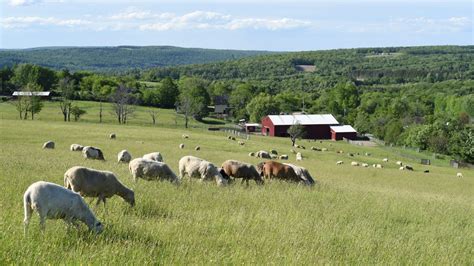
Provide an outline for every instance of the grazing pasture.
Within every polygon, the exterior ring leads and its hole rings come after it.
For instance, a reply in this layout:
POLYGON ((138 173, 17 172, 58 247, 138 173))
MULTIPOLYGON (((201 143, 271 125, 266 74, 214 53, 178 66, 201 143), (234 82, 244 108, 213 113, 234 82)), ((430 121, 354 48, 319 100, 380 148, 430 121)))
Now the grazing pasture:
MULTIPOLYGON (((135 158, 158 150, 174 172, 178 174, 178 160, 184 155, 194 155, 219 165, 228 158, 255 164, 266 159, 247 156, 252 151, 276 149, 281 153, 290 153, 290 139, 253 137, 243 145, 228 140, 226 134, 195 129, 186 130, 181 128, 65 122, 42 119, 37 121, 23 121, 11 119, 15 113, 1 114, 0 123, 0 264, 139 264, 143 263, 176 264, 315 264, 338 263, 379 264, 473 264, 474 218, 474 171, 449 168, 447 161, 435 160, 434 165, 424 166, 391 152, 389 148, 352 146, 346 143, 325 141, 316 145, 329 150, 321 151, 294 149, 302 153, 304 160, 296 162, 294 155, 287 162, 306 167, 318 183, 313 187, 275 181, 259 186, 252 181, 248 187, 236 182, 227 187, 219 187, 214 183, 185 179, 180 186, 167 182, 141 180, 133 183, 127 164, 116 163, 117 153, 126 148, 135 158), (67 231, 65 223, 60 220, 48 220, 44 235, 39 230, 39 220, 36 214, 32 217, 27 238, 23 236, 23 215, 22 196, 28 186, 39 179, 63 185, 63 172, 76 165, 114 172, 124 185, 134 190, 136 205, 132 208, 119 197, 109 198, 106 210, 103 205, 89 204, 90 198, 85 199, 104 226, 103 234, 90 234, 85 226, 67 231), (69 151, 72 143, 100 147, 104 153, 105 161, 84 159, 79 152, 69 151), (383 164, 383 169, 350 166, 352 160, 362 163, 383 164), (400 171, 396 160, 412 165, 415 171, 400 171), (55 141, 55 149, 42 149, 42 144, 49 140, 55 141), (337 150, 353 153, 354 157, 336 153, 337 150), (117 133, 117 139, 112 140, 108 137, 111 132, 117 133), (463 178, 456 178, 457 172, 462 172, 463 178), (177 149, 180 143, 186 144, 183 149, 177 149), (389 162, 383 163, 382 158, 389 158, 389 162), (184 140, 182 134, 190 135, 184 140), (200 152, 194 149, 199 144, 200 152), (345 161, 337 166, 336 161, 345 161)), ((304 147, 313 145, 301 140, 304 147)), ((0 107, 4 111, 10 107, 0 107)))

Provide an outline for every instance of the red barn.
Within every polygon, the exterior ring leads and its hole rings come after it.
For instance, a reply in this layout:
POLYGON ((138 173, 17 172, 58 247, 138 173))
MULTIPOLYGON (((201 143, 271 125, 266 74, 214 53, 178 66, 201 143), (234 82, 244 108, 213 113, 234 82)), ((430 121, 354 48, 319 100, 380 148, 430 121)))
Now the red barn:
POLYGON ((334 140, 341 140, 344 138, 350 139, 352 140, 357 138, 357 132, 352 126, 348 125, 344 125, 340 126, 332 126, 330 127, 331 133, 331 139, 334 140))
POLYGON ((262 135, 271 136, 287 137, 288 135, 287 131, 289 127, 293 125, 298 123, 304 126, 306 130, 306 134, 304 138, 313 139, 331 139, 330 126, 334 125, 338 125, 340 123, 330 114, 301 114, 299 115, 269 115, 263 118, 261 123, 262 125, 262 135))

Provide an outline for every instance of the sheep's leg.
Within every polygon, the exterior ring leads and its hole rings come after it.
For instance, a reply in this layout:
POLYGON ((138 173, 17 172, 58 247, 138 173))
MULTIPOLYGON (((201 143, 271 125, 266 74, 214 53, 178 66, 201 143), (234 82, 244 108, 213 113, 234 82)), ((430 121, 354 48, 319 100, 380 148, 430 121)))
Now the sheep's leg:
POLYGON ((40 213, 40 229, 42 232, 43 234, 45 230, 45 222, 46 218, 45 215, 41 215, 40 213))
POLYGON ((24 206, 25 210, 24 225, 24 234, 27 235, 28 228, 31 217, 32 211, 33 211, 31 207, 28 203, 25 202, 24 206))
POLYGON ((102 201, 101 196, 99 196, 96 203, 96 206, 99 206, 100 202, 102 201))

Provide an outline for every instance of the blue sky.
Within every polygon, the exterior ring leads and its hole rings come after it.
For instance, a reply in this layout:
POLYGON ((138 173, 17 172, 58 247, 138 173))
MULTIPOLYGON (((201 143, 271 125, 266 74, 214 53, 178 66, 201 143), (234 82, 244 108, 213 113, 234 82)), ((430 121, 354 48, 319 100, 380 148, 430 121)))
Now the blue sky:
POLYGON ((384 0, 364 0, 360 1, 338 0, 334 1, 324 0, 264 1, 260 0, 226 1, 191 1, 187 0, 163 1, 139 0, 135 1, 113 0, 0 0, 0 48, 26 48, 48 46, 105 46, 128 45, 169 45, 187 47, 288 51, 314 50, 342 48, 432 45, 473 45, 473 26, 474 0, 451 1, 417 0, 406 1, 384 0))

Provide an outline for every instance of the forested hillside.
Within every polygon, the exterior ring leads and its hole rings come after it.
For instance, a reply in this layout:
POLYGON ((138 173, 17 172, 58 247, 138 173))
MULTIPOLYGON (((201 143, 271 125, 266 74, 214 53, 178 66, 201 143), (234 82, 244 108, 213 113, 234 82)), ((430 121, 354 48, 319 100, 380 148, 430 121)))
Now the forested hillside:
POLYGON ((179 65, 205 63, 217 61, 231 60, 256 55, 270 53, 265 51, 218 50, 213 49, 184 48, 168 46, 119 46, 117 47, 52 47, 25 49, 0 50, 0 67, 23 63, 30 63, 52 68, 59 70, 66 68, 73 71, 80 70, 87 70, 105 72, 123 72, 127 70, 179 65))
POLYGON ((408 47, 353 49, 275 54, 259 56, 217 63, 158 68, 115 75, 78 71, 54 71, 48 68, 27 64, 4 68, 0 71, 1 87, 0 94, 9 95, 15 90, 54 90, 57 97, 70 101, 76 100, 116 101, 124 98, 128 103, 165 108, 178 108, 184 116, 199 120, 209 115, 208 105, 212 105, 216 96, 225 96, 232 110, 231 119, 235 121, 242 119, 258 122, 264 115, 302 111, 313 113, 332 113, 341 123, 351 124, 361 133, 370 133, 389 144, 406 146, 448 155, 470 162, 474 162, 474 46, 438 46, 434 47, 408 47), (299 67, 299 65, 313 65, 314 67, 299 67), (311 69, 310 73, 300 69, 311 69))

